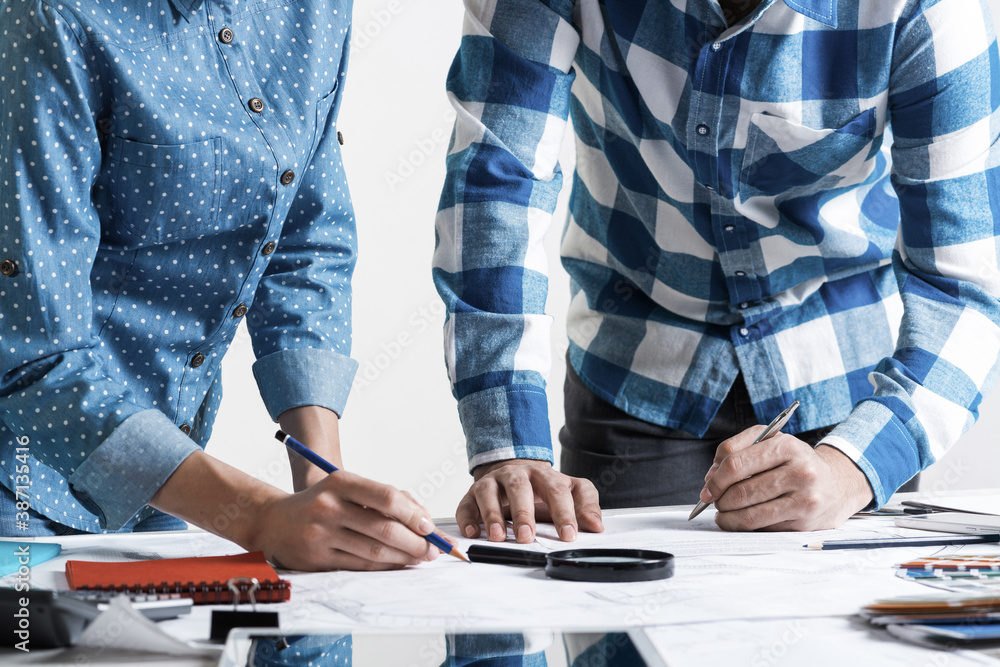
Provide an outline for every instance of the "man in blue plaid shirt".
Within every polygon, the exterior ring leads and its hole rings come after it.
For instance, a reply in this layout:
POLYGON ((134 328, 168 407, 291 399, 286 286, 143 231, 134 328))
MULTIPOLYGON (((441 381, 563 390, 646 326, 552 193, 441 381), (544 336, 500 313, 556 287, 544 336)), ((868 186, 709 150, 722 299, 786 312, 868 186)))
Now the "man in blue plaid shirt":
POLYGON ((551 515, 564 539, 601 527, 597 488, 604 507, 715 501, 717 524, 729 530, 808 530, 835 527, 864 506, 881 506, 893 492, 941 455, 975 421, 982 398, 995 382, 1000 344, 1000 274, 997 257, 1000 62, 988 8, 978 0, 468 0, 463 41, 447 81, 458 115, 436 227, 435 281, 449 309, 444 347, 476 481, 456 512, 464 533, 503 539, 503 511, 512 515, 519 542, 532 540, 536 511, 551 515), (556 155, 571 111, 577 140, 577 162, 561 254, 572 285, 562 473, 553 470, 544 381, 551 362, 543 240, 562 181, 556 155), (748 448, 762 427, 797 398, 802 403, 783 434, 748 448))

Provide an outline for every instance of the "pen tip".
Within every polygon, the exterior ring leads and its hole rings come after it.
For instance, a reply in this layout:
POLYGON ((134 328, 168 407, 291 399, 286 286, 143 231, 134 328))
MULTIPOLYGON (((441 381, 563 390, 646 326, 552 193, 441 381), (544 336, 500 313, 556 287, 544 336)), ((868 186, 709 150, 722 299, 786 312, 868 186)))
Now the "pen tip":
POLYGON ((696 517, 710 505, 702 501, 699 502, 689 515, 688 520, 689 521, 696 517))

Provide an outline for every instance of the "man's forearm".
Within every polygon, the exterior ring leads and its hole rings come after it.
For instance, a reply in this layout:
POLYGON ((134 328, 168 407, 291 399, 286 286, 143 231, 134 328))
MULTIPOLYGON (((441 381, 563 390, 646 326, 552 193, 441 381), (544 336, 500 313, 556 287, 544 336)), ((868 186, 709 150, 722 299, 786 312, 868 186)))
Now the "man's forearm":
MULTIPOLYGON (((278 418, 281 429, 339 468, 343 468, 339 436, 339 416, 331 410, 317 406, 303 406, 284 411, 278 418)), ((298 455, 290 451, 288 454, 292 473, 294 491, 301 491, 326 476, 324 472, 298 455)))
MULTIPOLYGON (((248 549, 257 548, 262 515, 268 503, 285 495, 282 491, 235 468, 201 451, 196 451, 184 460, 149 502, 154 507, 226 538, 248 549)), ((339 467, 342 463, 339 444, 339 420, 335 412, 315 406, 306 406, 286 411, 278 418, 282 429, 339 467)), ((297 455, 289 453, 294 487, 298 492, 327 475, 297 455)))
POLYGON ((230 540, 249 550, 258 550, 260 541, 258 532, 262 523, 260 519, 268 503, 286 495, 280 490, 241 471, 201 451, 196 451, 186 458, 156 493, 149 505, 230 540))

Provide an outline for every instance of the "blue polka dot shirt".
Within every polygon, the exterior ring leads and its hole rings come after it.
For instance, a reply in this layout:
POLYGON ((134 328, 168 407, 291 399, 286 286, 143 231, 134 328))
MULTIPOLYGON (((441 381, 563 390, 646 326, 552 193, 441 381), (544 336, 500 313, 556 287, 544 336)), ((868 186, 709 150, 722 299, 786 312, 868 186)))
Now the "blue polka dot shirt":
POLYGON ((357 366, 350 355, 351 278, 356 256, 355 222, 342 164, 336 121, 346 69, 350 0, 0 0, 0 377, 0 481, 47 518, 87 532, 125 529, 154 512, 146 504, 177 466, 208 439, 221 396, 220 363, 241 321, 246 321, 257 359, 253 371, 271 417, 299 405, 321 405, 341 414, 357 366), (17 447, 28 453, 29 470, 18 470, 17 447))

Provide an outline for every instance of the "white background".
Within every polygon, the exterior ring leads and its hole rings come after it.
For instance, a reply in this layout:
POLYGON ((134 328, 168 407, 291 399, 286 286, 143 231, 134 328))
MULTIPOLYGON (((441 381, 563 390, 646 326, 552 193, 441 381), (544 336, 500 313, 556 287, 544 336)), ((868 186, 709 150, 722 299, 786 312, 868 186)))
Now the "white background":
MULTIPOLYGON (((359 226, 360 256, 354 282, 354 357, 362 365, 340 426, 347 469, 410 491, 436 516, 451 516, 469 483, 463 437, 443 363, 442 341, 443 307, 433 287, 430 270, 434 239, 433 222, 444 175, 444 161, 452 117, 444 92, 445 79, 460 40, 463 6, 456 0, 356 0, 354 11, 354 40, 339 127, 345 137, 344 154, 359 226)), ((250 368, 254 358, 246 331, 242 330, 223 365, 225 398, 207 451, 256 476, 290 491, 291 485, 286 452, 272 437, 275 427, 262 405, 250 368)), ((1000 428, 1000 392, 995 392, 982 404, 980 421, 940 461, 924 472, 921 489, 931 491, 996 486, 1000 462, 996 433, 1000 428)), ((568 281, 558 261, 558 242, 569 192, 568 177, 547 243, 551 272, 548 311, 554 318, 552 343, 554 364, 549 384, 550 418, 558 462, 558 430, 561 424, 568 281)), ((561 161, 567 177, 572 170, 573 147, 567 136, 561 161)), ((995 14, 1000 8, 1000 0, 988 0, 995 14)))

